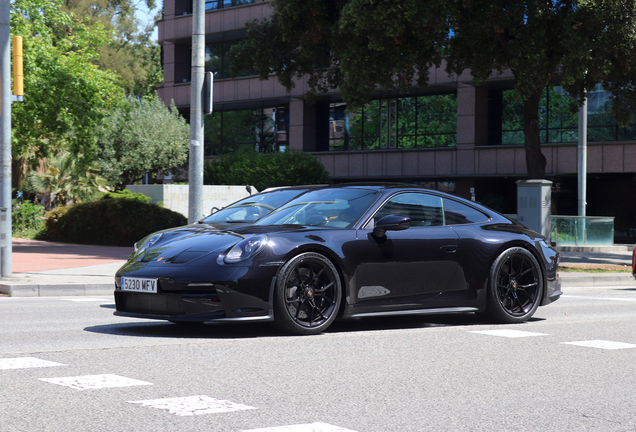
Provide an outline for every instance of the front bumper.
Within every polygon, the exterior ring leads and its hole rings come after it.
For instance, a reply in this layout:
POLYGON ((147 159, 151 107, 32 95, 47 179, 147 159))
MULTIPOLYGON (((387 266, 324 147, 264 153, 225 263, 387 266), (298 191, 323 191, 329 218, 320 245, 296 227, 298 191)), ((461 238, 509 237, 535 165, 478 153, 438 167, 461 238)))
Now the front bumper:
POLYGON ((555 278, 547 281, 546 290, 541 306, 547 305, 559 299, 562 294, 561 287, 561 282, 558 273, 557 273, 555 278))
POLYGON ((278 267, 252 267, 228 266, 218 271, 201 271, 191 267, 188 271, 174 271, 156 266, 150 266, 138 271, 120 274, 116 277, 114 294, 116 305, 115 315, 120 316, 190 322, 272 320, 273 288, 278 267), (121 290, 121 275, 131 277, 157 278, 157 293, 147 293, 121 290), (204 274, 214 274, 215 281, 203 280, 204 274))

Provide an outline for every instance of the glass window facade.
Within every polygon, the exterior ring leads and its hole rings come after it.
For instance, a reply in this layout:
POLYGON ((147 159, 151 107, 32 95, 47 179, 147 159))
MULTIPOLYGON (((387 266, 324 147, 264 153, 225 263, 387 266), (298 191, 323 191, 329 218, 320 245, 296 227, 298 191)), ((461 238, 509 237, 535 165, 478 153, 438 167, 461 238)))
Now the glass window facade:
MULTIPOLYGON (((570 108, 573 100, 561 87, 557 86, 545 90, 540 103, 539 118, 541 143, 570 143, 578 141, 578 113, 571 113, 570 108)), ((500 104, 500 113, 501 123, 498 122, 497 109, 490 109, 489 116, 494 117, 490 123, 489 144, 518 145, 524 145, 523 120, 523 102, 514 90, 504 90, 499 92, 495 91, 495 96, 490 98, 489 104, 496 106, 500 104), (501 129, 497 130, 500 124, 501 129)), ((629 140, 636 140, 636 123, 626 127, 620 127, 615 121, 610 112, 610 93, 598 86, 595 90, 589 93, 588 102, 588 123, 587 134, 588 142, 595 142, 629 140)))
POLYGON ((210 156, 239 151, 269 152, 284 151, 288 145, 289 113, 288 106, 280 106, 278 107, 231 111, 215 112, 204 117, 204 152, 206 156, 210 156))
POLYGON ((328 150, 335 151, 385 149, 403 149, 456 146, 457 108, 456 94, 440 95, 374 100, 361 109, 354 111, 348 110, 345 103, 331 103, 329 107, 328 150))
MULTIPOLYGON (((256 2, 255 0, 205 0, 205 10, 210 11, 224 9, 243 5, 252 4, 256 2)), ((175 0, 175 15, 192 14, 193 12, 193 0, 175 0)))
POLYGON ((222 9, 249 4, 255 3, 255 0, 205 0, 205 7, 206 11, 222 9))
MULTIPOLYGON (((232 46, 240 42, 241 41, 233 41, 231 42, 223 42, 212 44, 207 44, 205 48, 205 71, 210 71, 214 73, 215 79, 224 79, 231 78, 230 71, 230 61, 228 54, 232 46)), ((254 71, 242 71, 237 74, 237 77, 247 76, 256 74, 254 71)))

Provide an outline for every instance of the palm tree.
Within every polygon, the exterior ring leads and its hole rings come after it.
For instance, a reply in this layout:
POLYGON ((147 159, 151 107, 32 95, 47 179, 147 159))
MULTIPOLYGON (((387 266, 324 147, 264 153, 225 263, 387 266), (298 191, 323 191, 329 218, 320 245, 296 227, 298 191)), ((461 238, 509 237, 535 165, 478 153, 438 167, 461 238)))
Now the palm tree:
POLYGON ((44 195, 45 207, 48 211, 55 205, 65 205, 70 202, 90 201, 96 199, 99 195, 100 189, 109 189, 109 184, 107 180, 100 176, 95 164, 87 164, 83 162, 81 156, 76 156, 68 152, 62 152, 48 159, 46 169, 42 172, 34 170, 27 174, 24 185, 25 189, 44 195))

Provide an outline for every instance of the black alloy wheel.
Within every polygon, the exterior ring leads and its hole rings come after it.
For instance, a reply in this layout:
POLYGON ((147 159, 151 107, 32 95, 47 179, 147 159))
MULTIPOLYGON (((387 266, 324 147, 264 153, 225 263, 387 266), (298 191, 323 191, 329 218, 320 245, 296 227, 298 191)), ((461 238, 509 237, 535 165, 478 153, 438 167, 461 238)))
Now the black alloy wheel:
POLYGON ((290 259, 282 268, 277 279, 277 289, 275 299, 275 325, 287 332, 302 335, 318 334, 326 329, 335 319, 340 306, 342 294, 341 282, 337 270, 331 261, 321 254, 315 253, 304 253, 290 259))
POLYGON ((495 261, 490 272, 490 277, 487 308, 486 312, 490 317, 498 322, 507 323, 518 323, 527 321, 534 314, 540 303, 543 290, 543 279, 540 266, 535 257, 526 249, 519 247, 513 247, 503 252, 495 261))

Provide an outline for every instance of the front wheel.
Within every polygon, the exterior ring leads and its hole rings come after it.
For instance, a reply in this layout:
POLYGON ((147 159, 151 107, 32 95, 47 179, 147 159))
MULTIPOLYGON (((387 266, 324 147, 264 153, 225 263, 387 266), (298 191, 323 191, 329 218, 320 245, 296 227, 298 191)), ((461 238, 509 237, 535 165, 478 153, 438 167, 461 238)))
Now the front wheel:
POLYGON ((513 247, 500 254, 493 264, 490 273, 486 314, 495 321, 505 323, 518 323, 527 321, 534 314, 540 303, 543 290, 543 279, 540 266, 535 257, 526 249, 519 247, 513 247))
POLYGON ((317 334, 325 330, 335 319, 340 306, 342 295, 342 287, 338 273, 332 262, 323 255, 316 253, 303 253, 289 260, 282 268, 278 276, 274 303, 275 325, 284 331, 301 335, 317 334))

